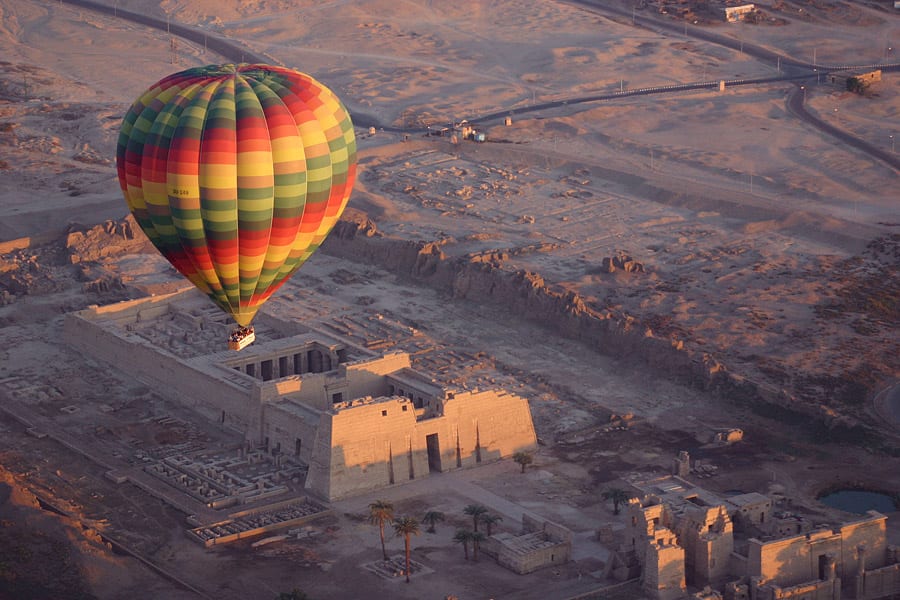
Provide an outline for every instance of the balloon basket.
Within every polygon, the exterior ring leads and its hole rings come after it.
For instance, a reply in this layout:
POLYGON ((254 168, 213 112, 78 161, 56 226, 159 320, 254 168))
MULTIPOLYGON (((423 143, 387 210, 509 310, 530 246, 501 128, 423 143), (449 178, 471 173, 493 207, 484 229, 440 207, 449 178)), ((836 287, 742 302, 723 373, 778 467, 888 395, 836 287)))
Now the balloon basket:
POLYGON ((232 331, 229 337, 228 347, 232 350, 240 351, 241 350, 255 341, 255 332, 253 326, 247 327, 240 327, 232 331))

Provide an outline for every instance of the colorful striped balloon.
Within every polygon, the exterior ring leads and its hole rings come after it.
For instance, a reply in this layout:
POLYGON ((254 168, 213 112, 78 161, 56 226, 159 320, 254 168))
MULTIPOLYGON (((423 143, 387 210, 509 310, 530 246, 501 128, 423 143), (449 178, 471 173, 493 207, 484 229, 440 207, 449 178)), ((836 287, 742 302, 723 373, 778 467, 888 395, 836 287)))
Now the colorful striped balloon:
POLYGON ((117 145, 117 171, 123 194, 138 224, 169 262, 241 325, 248 326, 261 305, 306 261, 332 229, 348 201, 356 173, 356 142, 350 117, 336 95, 311 77, 289 69, 259 64, 226 64, 193 68, 165 77, 138 98, 124 117, 117 145))

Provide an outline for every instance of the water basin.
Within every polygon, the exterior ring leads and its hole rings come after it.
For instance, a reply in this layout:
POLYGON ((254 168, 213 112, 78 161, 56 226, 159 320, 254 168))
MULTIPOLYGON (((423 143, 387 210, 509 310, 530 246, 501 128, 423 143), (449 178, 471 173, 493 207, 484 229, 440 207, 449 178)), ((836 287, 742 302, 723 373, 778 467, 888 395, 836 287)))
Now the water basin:
POLYGON ((856 514, 864 514, 869 510, 875 510, 882 513, 888 513, 898 510, 895 501, 890 495, 884 493, 862 490, 839 490, 820 497, 819 501, 830 507, 856 514))

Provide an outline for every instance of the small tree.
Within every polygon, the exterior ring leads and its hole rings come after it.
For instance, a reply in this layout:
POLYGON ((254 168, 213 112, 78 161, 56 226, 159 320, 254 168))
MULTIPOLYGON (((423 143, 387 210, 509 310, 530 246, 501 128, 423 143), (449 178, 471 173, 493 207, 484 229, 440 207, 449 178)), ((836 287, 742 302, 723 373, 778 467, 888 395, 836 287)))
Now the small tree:
POLYGON ((404 537, 405 545, 405 566, 406 582, 410 583, 410 567, 411 535, 418 535, 420 532, 418 520, 412 517, 400 517, 393 524, 395 535, 404 537))
POLYGON ((453 539, 454 542, 462 544, 464 550, 465 560, 469 560, 468 546, 473 536, 473 532, 465 529, 457 529, 453 539))
POLYGON ((370 513, 369 518, 370 523, 375 524, 379 526, 380 536, 384 560, 388 559, 385 547, 384 530, 385 523, 393 523, 393 504, 384 500, 378 500, 369 504, 370 513))
POLYGON ((470 504, 465 507, 463 511, 466 515, 472 516, 473 520, 473 526, 474 532, 478 532, 478 525, 479 521, 484 514, 488 512, 487 507, 479 504, 470 504))
POLYGON ((533 455, 528 452, 521 451, 514 454, 513 457, 513 461, 517 463, 521 466, 521 472, 524 474, 527 466, 533 463, 533 455))
POLYGON ((847 78, 846 85, 848 91, 859 94, 864 94, 868 87, 868 83, 863 79, 859 77, 852 76, 847 78))
POLYGON ((490 537, 492 534, 492 526, 504 519, 501 516, 489 513, 487 513, 481 517, 481 520, 486 526, 487 531, 486 532, 487 537, 490 537))
POLYGON ((618 488, 610 488, 601 493, 604 500, 610 500, 613 502, 614 510, 614 515, 618 515, 620 512, 619 508, 621 503, 622 504, 626 503, 631 497, 626 491, 618 488))
POLYGON ((427 511, 423 517, 423 522, 430 524, 427 530, 430 533, 435 533, 435 527, 436 523, 440 521, 444 521, 445 517, 444 513, 437 511, 427 511))
POLYGON ((473 554, 473 559, 476 563, 478 560, 478 550, 479 552, 481 542, 482 542, 488 538, 481 532, 473 532, 472 536, 473 554))

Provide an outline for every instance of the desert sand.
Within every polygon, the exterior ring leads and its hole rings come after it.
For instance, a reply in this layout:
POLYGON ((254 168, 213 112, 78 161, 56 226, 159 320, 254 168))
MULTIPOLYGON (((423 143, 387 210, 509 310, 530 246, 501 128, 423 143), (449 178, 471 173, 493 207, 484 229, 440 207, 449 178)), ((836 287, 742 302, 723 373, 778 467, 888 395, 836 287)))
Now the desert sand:
MULTIPOLYGON (((363 311, 388 315, 426 333, 435 345, 479 356, 528 394, 542 447, 537 470, 522 479, 509 472, 469 476, 486 489, 536 508, 585 533, 611 516, 595 499, 602 487, 630 469, 666 468, 675 450, 706 438, 713 427, 742 427, 748 434, 744 453, 715 458, 735 470, 720 486, 766 492, 776 471, 781 489, 813 506, 820 490, 847 480, 898 492, 897 425, 874 399, 899 377, 900 205, 897 169, 792 117, 785 103, 800 83, 781 82, 567 105, 515 116, 510 126, 490 124, 484 144, 390 132, 394 128, 423 128, 547 102, 649 86, 775 76, 778 68, 739 51, 682 34, 632 26, 629 17, 556 1, 390 2, 169 1, 105 0, 102 4, 197 28, 281 64, 308 72, 337 92, 353 115, 380 127, 358 129, 360 175, 343 228, 284 290, 286 298, 311 293, 327 299, 318 312, 363 311), (590 434, 613 414, 634 413, 642 428, 614 440, 590 434)), ((129 384, 58 345, 62 313, 124 298, 140 286, 179 285, 177 277, 146 244, 121 243, 112 226, 95 230, 85 245, 66 248, 65 233, 126 216, 113 165, 120 118, 138 93, 173 70, 227 60, 194 42, 67 2, 0 1, 0 240, 3 244, 0 384, 50 386, 73 402, 96 402, 98 377, 109 394, 132 394, 129 384)), ((217 597, 243 597, 263 580, 272 596, 300 580, 320 598, 347 597, 321 564, 347 571, 378 543, 366 526, 350 518, 334 525, 349 534, 313 549, 323 560, 281 555, 266 565, 236 553, 208 556, 186 545, 166 508, 140 508, 141 513, 160 513, 166 535, 140 549, 217 597), (244 583, 228 583, 225 574, 238 568, 244 583), (282 574, 286 564, 302 571, 296 580, 282 574)), ((881 2, 785 3, 784 25, 701 25, 711 31, 823 66, 897 62, 900 16, 881 2)), ((807 108, 825 121, 884 150, 900 135, 900 75, 888 70, 864 97, 822 81, 805 82, 807 108)), ((98 521, 88 489, 104 494, 98 473, 70 458, 63 464, 84 480, 54 476, 58 454, 8 421, 0 459, 18 485, 73 503, 73 512, 98 521)), ((498 568, 455 588, 472 574, 455 564, 441 573, 442 593, 517 590, 530 586, 498 568)), ((155 577, 133 563, 122 583, 109 574, 125 568, 112 561, 83 567, 96 597, 116 597, 155 577)), ((452 543, 435 544, 435 562, 462 561, 452 543)), ((111 526, 118 534, 129 529, 127 511, 114 511, 111 526)), ((352 590, 375 584, 356 571, 352 590)), ((420 597, 415 590, 390 589, 399 597, 420 597)), ((291 311, 276 295, 270 311, 291 311)), ((350 516, 365 508, 362 500, 345 508, 350 516)))

